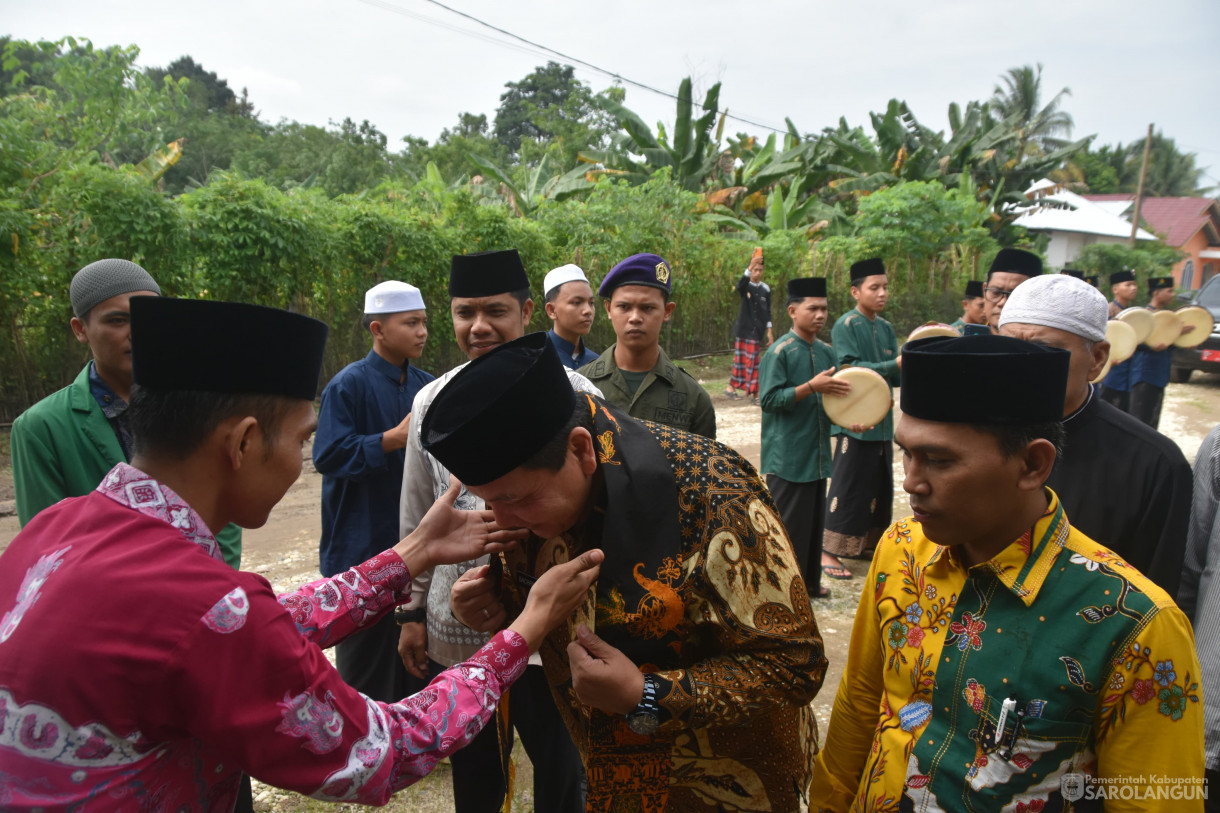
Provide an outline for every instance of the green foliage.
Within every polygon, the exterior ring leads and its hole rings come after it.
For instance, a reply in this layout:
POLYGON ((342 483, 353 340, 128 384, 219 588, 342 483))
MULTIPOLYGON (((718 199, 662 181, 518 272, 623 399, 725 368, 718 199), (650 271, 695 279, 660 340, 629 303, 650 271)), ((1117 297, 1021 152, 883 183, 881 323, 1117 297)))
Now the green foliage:
POLYGON ((1160 243, 1140 243, 1133 250, 1124 243, 1096 243, 1085 246, 1073 262, 1073 267, 1087 272, 1101 275, 1104 283, 1109 274, 1125 270, 1134 270, 1142 291, 1148 277, 1164 275, 1185 255, 1173 247, 1160 243))
POLYGON ((614 121, 599 109, 593 93, 587 85, 574 78, 572 67, 551 61, 535 70, 520 81, 506 83, 495 118, 494 138, 509 154, 525 166, 535 166, 546 157, 562 166, 573 166, 581 150, 601 148, 614 127, 614 121))

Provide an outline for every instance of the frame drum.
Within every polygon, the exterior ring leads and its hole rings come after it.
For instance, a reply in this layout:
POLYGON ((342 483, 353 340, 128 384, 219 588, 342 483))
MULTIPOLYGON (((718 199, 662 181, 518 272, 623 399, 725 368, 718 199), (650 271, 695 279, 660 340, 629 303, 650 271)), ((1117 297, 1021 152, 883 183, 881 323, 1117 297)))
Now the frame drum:
POLYGON ((830 420, 840 427, 849 428, 854 424, 874 426, 882 422, 893 406, 892 394, 888 383, 882 375, 870 369, 861 367, 851 367, 835 373, 834 378, 846 380, 851 386, 851 391, 845 396, 822 394, 822 406, 830 420))

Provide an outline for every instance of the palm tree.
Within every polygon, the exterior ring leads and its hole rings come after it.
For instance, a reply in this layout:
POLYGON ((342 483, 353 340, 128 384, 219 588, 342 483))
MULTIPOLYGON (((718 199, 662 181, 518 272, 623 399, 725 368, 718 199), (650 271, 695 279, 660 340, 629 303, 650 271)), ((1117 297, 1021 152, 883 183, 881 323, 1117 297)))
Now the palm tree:
POLYGON ((989 108, 1002 120, 1008 120, 1015 116, 1016 127, 1020 130, 1018 155, 1023 156, 1032 151, 1031 146, 1040 152, 1048 152, 1067 147, 1074 123, 1071 115, 1059 109, 1064 96, 1071 96, 1071 89, 1064 87, 1045 106, 1041 106, 1041 85, 1043 65, 1039 62, 1036 67, 1027 65, 1010 69, 1000 77, 1002 83, 995 86, 989 108))

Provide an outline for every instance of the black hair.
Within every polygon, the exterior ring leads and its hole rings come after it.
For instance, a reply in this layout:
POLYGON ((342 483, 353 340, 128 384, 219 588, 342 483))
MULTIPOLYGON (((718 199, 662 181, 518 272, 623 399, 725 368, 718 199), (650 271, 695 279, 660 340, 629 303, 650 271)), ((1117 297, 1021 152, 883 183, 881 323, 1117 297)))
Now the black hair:
POLYGON ((1045 423, 1016 425, 984 424, 972 424, 972 428, 992 436, 997 440, 1001 454, 1007 460, 1020 453, 1034 440, 1042 439, 1050 441, 1055 448, 1057 460, 1062 458, 1066 432, 1062 420, 1045 423))
POLYGON ((525 469, 555 471, 561 470, 566 460, 568 441, 572 431, 578 427, 583 427, 593 434, 593 419, 587 399, 577 393, 572 413, 568 420, 551 438, 520 466, 525 469))
POLYGON ((365 332, 371 330, 371 324, 375 321, 383 321, 392 314, 390 313, 383 313, 379 314, 364 314, 360 323, 365 332))
POLYGON ((525 303, 531 298, 530 289, 527 287, 524 288, 508 292, 514 299, 516 299, 520 307, 524 308, 525 303))
POLYGON ((805 297, 789 297, 786 302, 786 306, 799 305, 807 298, 805 297))
POLYGON ((235 416, 252 416, 256 419, 267 442, 266 448, 268 458, 287 410, 298 403, 299 399, 276 395, 223 393, 184 390, 168 391, 133 385, 128 415, 132 433, 135 454, 179 461, 188 457, 200 447, 220 423, 235 416))

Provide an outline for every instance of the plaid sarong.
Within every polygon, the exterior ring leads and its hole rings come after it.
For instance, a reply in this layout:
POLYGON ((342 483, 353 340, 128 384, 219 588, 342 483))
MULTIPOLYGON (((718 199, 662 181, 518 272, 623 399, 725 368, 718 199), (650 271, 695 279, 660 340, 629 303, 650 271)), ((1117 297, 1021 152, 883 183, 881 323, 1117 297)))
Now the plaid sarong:
POLYGON ((759 392, 759 385, 758 378, 759 372, 760 342, 755 340, 736 338, 734 348, 734 361, 729 385, 735 389, 744 390, 751 396, 757 396, 759 392))

